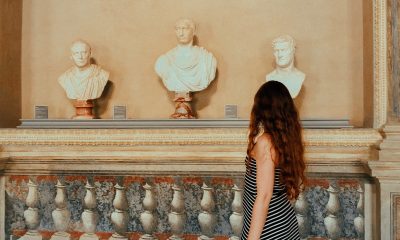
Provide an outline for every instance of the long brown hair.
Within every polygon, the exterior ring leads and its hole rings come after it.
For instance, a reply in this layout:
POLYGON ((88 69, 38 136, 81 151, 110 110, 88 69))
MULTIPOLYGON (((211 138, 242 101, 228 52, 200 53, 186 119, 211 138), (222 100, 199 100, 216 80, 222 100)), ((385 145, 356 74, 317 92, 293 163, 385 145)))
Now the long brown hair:
MULTIPOLYGON (((304 148, 302 140, 302 131, 297 110, 288 90, 282 83, 275 81, 268 81, 260 87, 255 96, 250 118, 247 154, 250 156, 250 153, 254 147, 254 139, 262 130, 270 136, 272 144, 277 156, 277 167, 281 168, 281 183, 285 185, 287 194, 289 199, 293 199, 297 198, 300 192, 301 185, 305 183, 306 178, 304 173, 305 169, 304 154, 304 148)), ((248 166, 248 162, 245 164, 248 166)))

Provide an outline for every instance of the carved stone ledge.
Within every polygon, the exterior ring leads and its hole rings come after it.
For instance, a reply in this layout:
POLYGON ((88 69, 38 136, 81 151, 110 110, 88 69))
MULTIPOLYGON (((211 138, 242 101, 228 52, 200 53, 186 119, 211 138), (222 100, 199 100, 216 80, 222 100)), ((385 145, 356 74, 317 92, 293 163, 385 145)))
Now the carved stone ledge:
MULTIPOLYGON (((247 128, 235 128, 213 129, 205 128, 203 129, 103 129, 31 129, 0 129, 0 145, 46 145, 61 146, 68 145, 91 146, 124 146, 147 145, 210 145, 246 145, 247 141, 247 128)), ((367 147, 379 144, 382 138, 378 131, 374 129, 306 129, 304 132, 304 139, 306 146, 341 146, 348 147, 352 146, 361 147, 367 147)))
POLYGON ((9 159, 9 158, 8 154, 5 154, 0 152, 0 172, 1 174, 4 170, 6 166, 6 164, 9 159))
POLYGON ((398 161, 371 161, 367 163, 371 171, 371 175, 378 178, 380 182, 385 181, 395 181, 398 183, 400 180, 400 166, 398 161))
POLYGON ((384 139, 380 146, 379 157, 380 161, 395 161, 399 162, 400 160, 400 125, 388 125, 383 129, 384 139))
MULTIPOLYGON (((126 175, 139 173, 146 174, 156 174, 162 173, 181 174, 188 173, 195 174, 226 175, 227 172, 234 174, 241 174, 244 170, 243 160, 245 156, 247 139, 247 129, 214 129, 99 129, 62 130, 14 129, 0 130, 0 145, 3 152, 9 154, 10 158, 5 167, 5 174, 56 174, 89 173, 126 175)), ((304 133, 306 149, 306 160, 308 164, 310 173, 339 173, 364 174, 368 172, 362 161, 376 159, 375 155, 376 149, 382 138, 378 131, 373 129, 328 129, 310 130, 306 129, 304 133)))

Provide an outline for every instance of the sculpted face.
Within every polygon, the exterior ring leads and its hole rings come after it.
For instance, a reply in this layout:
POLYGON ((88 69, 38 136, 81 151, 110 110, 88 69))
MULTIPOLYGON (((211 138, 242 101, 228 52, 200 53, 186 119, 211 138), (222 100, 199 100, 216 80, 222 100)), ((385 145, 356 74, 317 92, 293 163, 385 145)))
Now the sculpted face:
POLYGON ((184 21, 179 21, 176 23, 175 30, 178 42, 181 44, 191 44, 193 40, 194 34, 194 26, 190 24, 190 22, 183 20, 184 21))
POLYGON ((293 63, 294 55, 294 49, 291 45, 290 42, 278 42, 274 44, 274 54, 277 66, 282 67, 282 68, 287 67, 291 64, 293 63))
POLYGON ((90 65, 90 58, 91 54, 90 47, 86 44, 82 42, 77 42, 73 44, 71 48, 71 58, 76 66, 79 68, 84 68, 90 65))

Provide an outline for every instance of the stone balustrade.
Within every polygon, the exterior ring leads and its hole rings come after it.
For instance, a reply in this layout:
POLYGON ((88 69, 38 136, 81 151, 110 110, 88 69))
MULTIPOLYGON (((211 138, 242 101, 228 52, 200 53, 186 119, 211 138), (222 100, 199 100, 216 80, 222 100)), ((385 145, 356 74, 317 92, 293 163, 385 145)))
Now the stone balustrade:
MULTIPOLYGON (((239 239, 243 220, 242 197, 242 178, 218 177, 197 177, 183 176, 179 177, 161 176, 148 177, 136 176, 119 177, 107 176, 37 176, 35 181, 26 176, 8 176, 6 183, 6 190, 8 197, 6 215, 6 228, 8 234, 23 239, 79 239, 145 239, 192 239, 195 235, 199 239, 239 239)), ((329 180, 312 179, 294 204, 302 239, 317 237, 333 239, 363 239, 364 228, 363 179, 352 178, 348 179, 333 178, 329 180)))
MULTIPOLYGON (((192 129, 82 130, 3 130, 0 135, 1 159, 0 164, 1 202, 5 203, 5 208, 0 208, 0 230, 0 239, 66 239, 77 240, 102 239, 239 239, 243 220, 242 204, 246 129, 192 129)), ((372 202, 374 183, 364 162, 376 159, 376 147, 382 136, 374 129, 353 129, 319 130, 311 129, 304 132, 306 152, 308 183, 297 201, 293 203, 299 224, 302 239, 325 239, 329 238, 352 239, 374 239, 371 228, 374 217, 372 202)))

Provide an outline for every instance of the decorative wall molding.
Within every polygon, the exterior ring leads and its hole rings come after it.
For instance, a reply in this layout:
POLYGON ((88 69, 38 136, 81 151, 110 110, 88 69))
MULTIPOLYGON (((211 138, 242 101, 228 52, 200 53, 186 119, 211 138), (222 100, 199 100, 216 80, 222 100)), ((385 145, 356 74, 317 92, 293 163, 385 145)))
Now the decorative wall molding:
POLYGON ((373 127, 377 129, 382 127, 387 122, 388 106, 388 61, 387 57, 388 53, 387 42, 387 29, 388 25, 387 12, 387 0, 373 0, 373 16, 374 18, 373 25, 374 45, 373 43, 374 53, 374 97, 373 101, 374 111, 374 120, 373 127))
MULTIPOLYGON (((13 145, 37 145, 60 146, 70 145, 85 146, 126 146, 149 145, 221 145, 241 145, 245 146, 247 142, 247 129, 243 128, 224 129, 206 128, 201 129, 98 129, 38 129, 0 129, 0 146, 13 145)), ((382 138, 379 132, 374 129, 306 129, 304 132, 304 141, 306 146, 320 146, 367 147, 373 145, 378 145, 382 138)))
MULTIPOLYGON (((8 155, 9 159, 5 165, 4 175, 19 174, 31 174, 35 175, 48 174, 70 174, 87 173, 125 175, 138 174, 171 174, 178 175, 185 174, 202 175, 206 174, 222 176, 228 173, 240 175, 244 172, 243 160, 246 153, 247 129, 223 129, 213 128, 209 129, 88 129, 75 130, 67 129, 62 130, 6 129, 0 130, 0 147, 4 155, 8 155)), ((369 171, 364 162, 377 159, 377 148, 382 138, 379 132, 374 129, 306 129, 303 134, 306 147, 306 158, 309 174, 328 174, 332 173, 353 174, 367 174, 369 171)))

